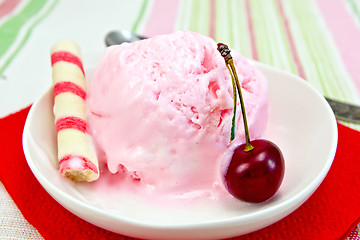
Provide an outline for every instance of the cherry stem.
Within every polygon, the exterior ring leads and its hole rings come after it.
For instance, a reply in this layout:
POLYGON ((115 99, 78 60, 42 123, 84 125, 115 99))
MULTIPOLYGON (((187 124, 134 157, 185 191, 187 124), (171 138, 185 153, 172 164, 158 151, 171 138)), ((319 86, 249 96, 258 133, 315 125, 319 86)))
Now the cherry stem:
POLYGON ((237 99, 236 88, 236 84, 234 78, 234 77, 228 64, 226 64, 227 68, 230 73, 232 81, 233 93, 234 103, 233 114, 232 121, 231 134, 230 141, 234 140, 236 131, 235 124, 236 119, 237 99))
MULTIPOLYGON (((232 57, 229 50, 228 46, 222 43, 218 43, 218 50, 224 58, 225 62, 230 68, 228 67, 232 79, 235 79, 235 82, 240 101, 243 119, 245 133, 246 145, 244 151, 244 152, 248 152, 254 149, 250 142, 250 135, 249 133, 247 121, 245 107, 242 95, 241 88, 232 57)), ((234 98, 235 102, 236 103, 236 98, 235 100, 234 98)), ((235 106, 236 108, 236 104, 234 104, 235 106)), ((234 113, 236 112, 234 109, 234 113)))

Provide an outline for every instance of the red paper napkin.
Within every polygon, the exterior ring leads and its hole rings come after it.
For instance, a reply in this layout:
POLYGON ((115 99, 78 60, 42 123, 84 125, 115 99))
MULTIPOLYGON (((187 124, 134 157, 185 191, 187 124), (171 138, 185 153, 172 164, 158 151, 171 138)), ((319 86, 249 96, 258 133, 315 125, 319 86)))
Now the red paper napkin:
MULTIPOLYGON (((313 195, 298 209, 280 221, 266 228, 247 235, 235 238, 240 240, 249 239, 345 239, 360 220, 360 149, 358 145, 360 141, 360 133, 338 123, 339 137, 338 148, 334 162, 328 174, 323 182, 313 195)), ((0 130, 1 134, 0 143, 1 152, 0 163, 0 180, 24 216, 40 233, 46 240, 57 239, 132 239, 99 228, 73 215, 56 202, 40 185, 28 167, 22 149, 22 136, 23 128, 29 108, 28 108, 0 120, 0 130)))

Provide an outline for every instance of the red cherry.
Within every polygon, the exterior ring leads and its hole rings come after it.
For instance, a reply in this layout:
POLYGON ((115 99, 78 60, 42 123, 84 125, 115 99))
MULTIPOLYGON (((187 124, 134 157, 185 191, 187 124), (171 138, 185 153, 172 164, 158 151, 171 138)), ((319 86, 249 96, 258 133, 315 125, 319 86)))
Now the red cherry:
POLYGON ((278 191, 284 176, 284 158, 279 148, 273 143, 267 140, 262 139, 251 141, 250 140, 243 97, 242 98, 241 87, 239 81, 230 51, 227 45, 218 42, 218 50, 223 57, 230 73, 232 80, 234 99, 234 113, 232 122, 231 135, 230 140, 234 140, 235 134, 236 98, 236 89, 239 96, 243 119, 246 143, 239 146, 235 149, 227 170, 224 175, 225 185, 230 193, 235 197, 241 200, 249 202, 257 203, 265 201, 272 197, 278 191))
POLYGON ((225 185, 230 193, 235 197, 246 202, 259 203, 267 200, 273 196, 278 190, 283 180, 285 167, 283 155, 278 147, 273 143, 267 140, 259 139, 251 141, 251 145, 255 148, 252 150, 247 152, 245 151, 246 144, 242 144, 235 149, 228 168, 225 173, 225 185))

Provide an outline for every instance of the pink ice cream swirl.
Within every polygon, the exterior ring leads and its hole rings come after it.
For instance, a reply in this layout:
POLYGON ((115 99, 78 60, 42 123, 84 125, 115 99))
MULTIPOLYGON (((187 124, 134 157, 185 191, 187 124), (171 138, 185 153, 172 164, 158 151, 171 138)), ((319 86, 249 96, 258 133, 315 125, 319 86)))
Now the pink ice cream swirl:
MULTIPOLYGON (((91 80, 87 98, 89 125, 96 142, 101 161, 105 162, 110 173, 130 174, 141 185, 145 185, 153 192, 168 194, 180 197, 209 195, 213 197, 222 187, 222 167, 226 162, 234 146, 245 141, 240 106, 237 112, 237 137, 230 143, 231 120, 233 113, 233 97, 231 79, 223 59, 218 52, 216 43, 211 39, 196 33, 185 31, 181 31, 168 35, 163 35, 133 43, 126 43, 116 46, 108 47, 91 80)), ((266 78, 248 63, 245 58, 233 51, 233 55, 245 99, 248 122, 252 139, 261 136, 265 130, 268 114, 268 90, 266 78)))

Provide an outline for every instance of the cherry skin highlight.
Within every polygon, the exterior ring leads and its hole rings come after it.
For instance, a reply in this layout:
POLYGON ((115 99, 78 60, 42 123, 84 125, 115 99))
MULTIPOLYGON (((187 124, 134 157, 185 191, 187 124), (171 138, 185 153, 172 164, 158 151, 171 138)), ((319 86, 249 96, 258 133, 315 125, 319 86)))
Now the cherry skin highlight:
POLYGON ((278 190, 284 177, 285 165, 283 156, 279 148, 273 143, 267 140, 261 139, 251 141, 251 145, 255 148, 249 152, 244 151, 246 144, 242 144, 235 149, 228 167, 224 176, 225 185, 231 195, 243 201, 254 203, 264 202, 273 196, 278 190))

